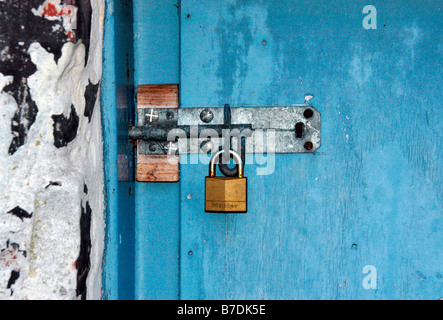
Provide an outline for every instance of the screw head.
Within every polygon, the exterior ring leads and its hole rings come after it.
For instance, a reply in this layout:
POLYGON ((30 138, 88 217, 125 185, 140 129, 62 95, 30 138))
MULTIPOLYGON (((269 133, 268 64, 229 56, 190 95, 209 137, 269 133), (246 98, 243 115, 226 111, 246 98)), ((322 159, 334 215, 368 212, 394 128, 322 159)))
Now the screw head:
POLYGON ((152 142, 149 146, 149 150, 152 152, 156 151, 157 150, 157 146, 153 143, 152 142))
POLYGON ((210 123, 213 119, 214 115, 212 111, 208 109, 204 109, 201 113, 200 115, 200 119, 205 123, 210 123))
POLYGON ((314 113, 312 109, 306 109, 303 114, 306 119, 308 119, 312 117, 314 113))
POLYGON ((305 149, 308 150, 308 151, 313 149, 313 143, 309 141, 305 143, 304 146, 305 149))
POLYGON ((173 120, 174 118, 174 113, 169 111, 168 113, 167 111, 166 118, 169 120, 173 120))
POLYGON ((214 143, 210 140, 205 140, 207 141, 203 141, 200 146, 202 152, 208 154, 212 151, 214 147, 214 143))

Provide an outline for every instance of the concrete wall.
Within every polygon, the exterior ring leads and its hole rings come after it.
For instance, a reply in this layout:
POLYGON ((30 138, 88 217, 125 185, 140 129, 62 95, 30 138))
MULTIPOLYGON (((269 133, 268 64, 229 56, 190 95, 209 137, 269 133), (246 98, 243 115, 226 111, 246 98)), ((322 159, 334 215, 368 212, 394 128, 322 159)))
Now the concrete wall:
POLYGON ((104 243, 102 134, 99 99, 102 64, 102 46, 103 24, 105 6, 103 0, 0 0, 0 283, 0 299, 101 299, 101 265, 104 243))

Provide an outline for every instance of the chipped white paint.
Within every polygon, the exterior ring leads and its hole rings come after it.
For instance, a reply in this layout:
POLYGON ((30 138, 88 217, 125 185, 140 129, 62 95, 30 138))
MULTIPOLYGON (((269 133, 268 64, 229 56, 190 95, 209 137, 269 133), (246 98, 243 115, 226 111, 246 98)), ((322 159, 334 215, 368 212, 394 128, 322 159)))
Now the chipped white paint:
MULTIPOLYGON (((12 155, 7 154, 12 137, 11 121, 17 106, 15 100, 8 94, 0 91, 0 162, 2 169, 0 173, 0 250, 6 248, 7 242, 20 245, 18 249, 26 251, 26 257, 17 253, 17 259, 10 259, 16 247, 5 250, 0 258, 0 299, 76 299, 77 272, 75 263, 80 251, 80 226, 81 206, 85 207, 87 200, 92 210, 91 233, 91 266, 87 282, 87 299, 101 299, 101 265, 104 242, 104 209, 101 119, 98 98, 90 123, 88 117, 83 116, 85 105, 85 89, 90 81, 95 84, 100 80, 102 67, 102 43, 104 8, 104 0, 91 0, 93 12, 89 62, 85 68, 85 48, 83 44, 66 43, 62 50, 62 55, 58 62, 38 43, 31 44, 27 50, 38 70, 27 79, 32 97, 39 110, 35 123, 30 128, 26 143, 12 155), (72 103, 79 118, 79 126, 76 138, 65 147, 58 149, 54 146, 52 114, 63 114, 68 117, 72 103), (34 216, 22 220, 8 212, 17 205, 34 216), (7 286, 12 270, 20 271, 20 276, 9 290, 7 286), (60 181, 61 185, 47 187, 50 181, 60 181), (84 190, 85 183, 88 188, 87 195, 84 190)), ((12 77, 0 74, 0 90, 12 81, 12 77)), ((37 7, 36 14, 43 9, 37 7)))
POLYGON ((71 37, 74 33, 74 31, 77 27, 77 14, 78 8, 75 6, 62 3, 60 0, 46 0, 43 4, 36 9, 32 9, 32 13, 37 16, 43 16, 47 19, 53 21, 58 20, 62 21, 63 28, 65 29, 66 34, 71 37), (52 7, 52 12, 50 11, 52 7))

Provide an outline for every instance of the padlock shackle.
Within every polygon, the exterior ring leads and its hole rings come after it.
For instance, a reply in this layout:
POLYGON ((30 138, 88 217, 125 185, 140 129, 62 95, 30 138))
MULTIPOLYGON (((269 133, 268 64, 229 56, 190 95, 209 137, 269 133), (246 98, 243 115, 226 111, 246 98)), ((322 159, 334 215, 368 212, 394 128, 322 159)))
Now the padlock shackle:
MULTIPOLYGON (((238 165, 238 176, 239 178, 243 178, 244 174, 243 162, 240 155, 236 152, 233 150, 229 150, 229 152, 237 163, 238 165)), ((218 160, 220 155, 226 151, 224 149, 217 152, 211 157, 210 164, 210 169, 209 176, 211 177, 215 177, 216 175, 216 160, 218 160)))

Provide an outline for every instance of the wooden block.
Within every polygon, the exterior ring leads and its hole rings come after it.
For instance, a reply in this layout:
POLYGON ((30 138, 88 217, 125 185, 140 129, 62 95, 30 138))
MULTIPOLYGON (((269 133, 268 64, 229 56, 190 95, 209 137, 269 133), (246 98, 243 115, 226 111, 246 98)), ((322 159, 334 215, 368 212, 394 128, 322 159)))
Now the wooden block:
MULTIPOLYGON (((139 182, 178 182, 180 177, 179 168, 179 155, 149 155, 137 153, 137 157, 136 180, 139 182)), ((161 84, 157 85, 139 85, 137 89, 137 108, 178 108, 179 104, 179 88, 178 84, 161 84)), ((137 143, 146 143, 140 141, 137 143)))
POLYGON ((136 178, 138 182, 179 182, 179 156, 157 155, 139 155, 137 159, 137 163, 136 178))
POLYGON ((179 102, 179 88, 178 84, 159 84, 157 85, 139 85, 137 89, 137 100, 138 108, 178 108, 179 102))

